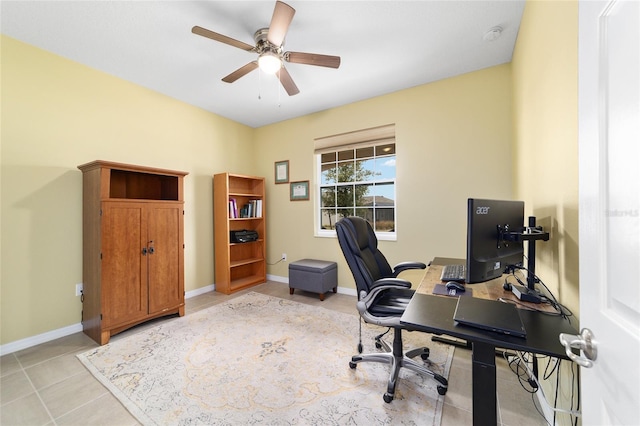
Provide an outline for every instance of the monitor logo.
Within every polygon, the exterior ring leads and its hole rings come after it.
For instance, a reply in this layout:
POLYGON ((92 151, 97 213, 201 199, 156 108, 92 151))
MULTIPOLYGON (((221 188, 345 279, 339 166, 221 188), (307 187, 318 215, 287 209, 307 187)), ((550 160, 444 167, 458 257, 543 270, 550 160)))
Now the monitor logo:
POLYGON ((490 207, 486 206, 480 206, 476 208, 476 214, 479 215, 485 215, 489 214, 490 207))

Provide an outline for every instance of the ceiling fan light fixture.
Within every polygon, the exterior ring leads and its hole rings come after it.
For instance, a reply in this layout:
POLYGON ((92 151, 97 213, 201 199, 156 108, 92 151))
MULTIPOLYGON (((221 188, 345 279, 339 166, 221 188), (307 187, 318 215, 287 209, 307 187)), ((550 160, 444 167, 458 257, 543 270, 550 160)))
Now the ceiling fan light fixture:
POLYGON ((259 56, 258 60, 258 64, 260 69, 267 74, 275 74, 282 66, 282 61, 278 55, 270 51, 266 51, 259 56))

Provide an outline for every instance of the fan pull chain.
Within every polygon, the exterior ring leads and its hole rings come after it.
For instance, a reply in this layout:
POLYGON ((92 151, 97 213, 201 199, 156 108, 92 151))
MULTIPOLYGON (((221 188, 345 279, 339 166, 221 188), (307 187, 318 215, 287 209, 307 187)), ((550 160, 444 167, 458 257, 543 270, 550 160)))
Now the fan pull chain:
POLYGON ((258 69, 259 88, 258 95, 258 100, 261 100, 261 77, 262 73, 260 69, 258 69))
POLYGON ((281 91, 280 87, 281 85, 279 84, 281 80, 280 81, 281 73, 281 69, 279 69, 278 72, 278 81, 276 81, 277 92, 278 96, 278 108, 282 107, 281 106, 281 91))

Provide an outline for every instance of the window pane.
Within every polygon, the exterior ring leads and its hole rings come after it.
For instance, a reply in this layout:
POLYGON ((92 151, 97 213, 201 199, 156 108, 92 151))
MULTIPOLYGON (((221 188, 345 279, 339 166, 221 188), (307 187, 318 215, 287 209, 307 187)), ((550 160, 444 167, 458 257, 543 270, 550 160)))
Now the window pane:
POLYGON ((387 183, 383 184, 376 184, 372 189, 372 194, 375 199, 375 206, 377 207, 381 206, 394 207, 395 205, 395 184, 391 183, 387 183))
POLYGON ((363 185, 355 185, 355 206, 373 206, 373 190, 374 186, 371 184, 367 184, 363 185))
POLYGON ((380 145, 376 146, 376 156, 381 156, 386 155, 395 154, 395 143, 391 143, 393 144, 380 145))
POLYGON ((364 148, 360 148, 356 149, 356 158, 360 158, 373 157, 374 155, 374 147, 368 147, 364 148))
POLYGON ((354 215, 354 210, 352 209, 339 209, 337 210, 338 216, 338 221, 340 218, 352 216, 354 215))
POLYGON ((336 192, 334 187, 330 187, 332 188, 321 188, 321 207, 335 207, 336 205, 335 196, 336 198, 336 192))
POLYGON ((356 216, 363 218, 369 222, 375 230, 375 228, 373 225, 373 215, 374 209, 370 208, 359 208, 357 209, 356 210, 356 216))
POLYGON ((321 209, 321 229, 325 229, 330 230, 335 229, 335 224, 338 218, 335 209, 321 209))
POLYGON ((321 185, 327 184, 336 183, 337 168, 334 162, 329 164, 323 164, 321 167, 321 185))
POLYGON ((396 173, 396 156, 385 156, 387 157, 376 158, 375 163, 375 167, 377 179, 395 179, 396 173))
POLYGON ((336 160, 336 153, 334 152, 330 152, 332 153, 325 153, 321 155, 321 163, 335 162, 336 160))
POLYGON ((354 207, 354 195, 353 185, 348 186, 341 186, 337 187, 337 207, 354 207))
POLYGON ((355 159, 354 158, 354 150, 352 149, 344 151, 342 151, 338 152, 338 161, 349 160, 355 159))
POLYGON ((344 162, 338 163, 338 182, 354 182, 354 164, 352 160, 348 162, 344 162))
POLYGON ((368 160, 357 160, 356 162, 355 181, 358 182, 367 181, 371 181, 375 179, 375 162, 372 158, 368 160))
POLYGON ((395 232, 395 209, 391 208, 377 208, 375 211, 376 220, 375 218, 375 230, 381 232, 395 232))

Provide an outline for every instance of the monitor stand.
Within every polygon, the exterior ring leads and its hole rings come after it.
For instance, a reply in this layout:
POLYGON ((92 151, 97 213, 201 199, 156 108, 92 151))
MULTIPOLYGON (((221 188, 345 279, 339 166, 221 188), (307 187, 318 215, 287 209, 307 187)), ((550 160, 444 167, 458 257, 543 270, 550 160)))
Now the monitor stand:
POLYGON ((538 240, 549 241, 549 233, 543 231, 542 227, 536 226, 536 217, 530 215, 528 225, 522 233, 510 233, 506 235, 507 239, 520 242, 527 241, 528 246, 527 261, 528 259, 527 274, 527 286, 511 285, 512 293, 520 300, 524 302, 537 303, 541 303, 542 299, 540 293, 535 289, 536 279, 535 271, 536 241, 538 240))

